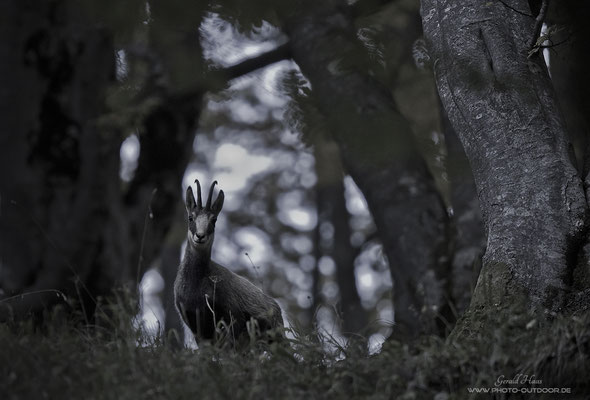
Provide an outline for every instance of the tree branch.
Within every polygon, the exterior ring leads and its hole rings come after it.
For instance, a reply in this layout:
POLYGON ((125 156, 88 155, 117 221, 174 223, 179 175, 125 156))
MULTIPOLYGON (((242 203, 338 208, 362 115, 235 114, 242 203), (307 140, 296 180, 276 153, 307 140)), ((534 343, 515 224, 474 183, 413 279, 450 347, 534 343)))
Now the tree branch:
POLYGON ((282 60, 291 58, 291 55, 289 42, 287 42, 274 49, 253 58, 248 59, 232 66, 221 69, 217 69, 213 70, 214 73, 218 73, 226 79, 229 80, 242 76, 282 60))
POLYGON ((190 87, 174 94, 174 97, 181 98, 185 100, 201 97, 205 91, 217 91, 225 88, 228 81, 245 75, 280 61, 291 58, 290 47, 289 41, 274 49, 257 56, 228 67, 220 68, 214 68, 208 72, 207 76, 206 83, 190 87))

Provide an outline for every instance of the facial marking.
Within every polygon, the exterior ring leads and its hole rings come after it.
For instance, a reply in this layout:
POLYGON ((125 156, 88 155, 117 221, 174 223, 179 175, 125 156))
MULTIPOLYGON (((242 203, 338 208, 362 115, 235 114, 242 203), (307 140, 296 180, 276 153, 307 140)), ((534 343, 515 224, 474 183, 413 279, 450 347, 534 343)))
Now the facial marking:
POLYGON ((197 236, 205 237, 204 236, 208 233, 209 222, 209 218, 206 214, 201 214, 196 217, 196 232, 197 236))

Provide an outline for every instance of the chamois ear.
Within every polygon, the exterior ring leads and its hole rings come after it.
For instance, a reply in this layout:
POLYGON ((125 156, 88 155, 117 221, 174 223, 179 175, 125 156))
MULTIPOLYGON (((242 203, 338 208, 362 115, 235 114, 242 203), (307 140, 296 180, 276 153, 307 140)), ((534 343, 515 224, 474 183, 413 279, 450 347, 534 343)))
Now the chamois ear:
POLYGON ((186 191, 186 209, 189 214, 191 213, 191 212, 196 206, 195 200, 192 189, 189 185, 186 191))
POLYGON ((211 207, 211 209, 215 214, 219 214, 223 206, 224 200, 224 194, 223 190, 220 190, 218 196, 216 200, 211 207))

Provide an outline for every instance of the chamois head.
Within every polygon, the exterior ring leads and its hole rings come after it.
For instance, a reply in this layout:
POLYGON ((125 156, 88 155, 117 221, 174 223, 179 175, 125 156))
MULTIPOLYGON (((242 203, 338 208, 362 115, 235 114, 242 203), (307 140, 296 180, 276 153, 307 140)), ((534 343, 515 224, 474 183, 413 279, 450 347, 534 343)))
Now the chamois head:
POLYGON ((213 241, 215 225, 218 215, 222 208, 224 200, 224 192, 220 190, 215 202, 211 205, 215 185, 218 183, 214 181, 211 186, 205 208, 202 204, 201 189, 199 181, 195 180, 197 187, 197 199, 196 203, 191 186, 188 186, 186 194, 186 207, 188 215, 188 235, 189 245, 197 247, 210 247, 213 241))

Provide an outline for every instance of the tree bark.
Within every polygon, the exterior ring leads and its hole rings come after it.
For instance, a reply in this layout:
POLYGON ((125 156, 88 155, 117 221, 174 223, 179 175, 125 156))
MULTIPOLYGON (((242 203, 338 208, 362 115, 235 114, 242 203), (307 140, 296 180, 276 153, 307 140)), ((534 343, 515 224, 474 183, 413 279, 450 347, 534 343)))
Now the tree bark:
POLYGON ((507 306, 520 298, 528 305, 540 305, 556 311, 562 306, 571 284, 571 273, 583 238, 587 208, 581 180, 572 164, 565 127, 543 60, 538 54, 527 59, 535 21, 527 1, 514 1, 508 6, 502 2, 484 2, 475 4, 466 0, 423 0, 421 9, 425 34, 432 47, 432 57, 439 93, 446 112, 462 143, 473 170, 486 229, 487 247, 483 260, 483 269, 477 284, 472 306, 507 306))
POLYGON ((330 130, 340 148, 345 167, 364 194, 374 218, 388 259, 394 282, 394 299, 396 330, 412 335, 422 331, 437 331, 435 316, 445 308, 447 285, 445 279, 447 273, 446 246, 446 226, 447 218, 444 205, 435 187, 432 177, 414 144, 410 126, 400 114, 388 89, 372 78, 364 49, 358 43, 352 21, 337 1, 300 8, 314 11, 283 15, 285 26, 290 38, 292 56, 312 85, 314 102, 327 121, 330 130))
POLYGON ((447 152, 447 170, 449 182, 449 194, 452 210, 451 227, 453 238, 451 266, 450 289, 454 307, 458 315, 462 315, 469 306, 481 266, 481 258, 485 249, 484 226, 479 205, 474 179, 469 162, 458 137, 443 111, 443 121, 442 125, 447 152))

